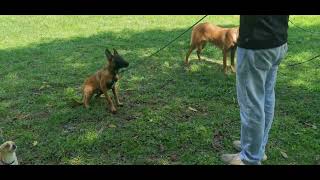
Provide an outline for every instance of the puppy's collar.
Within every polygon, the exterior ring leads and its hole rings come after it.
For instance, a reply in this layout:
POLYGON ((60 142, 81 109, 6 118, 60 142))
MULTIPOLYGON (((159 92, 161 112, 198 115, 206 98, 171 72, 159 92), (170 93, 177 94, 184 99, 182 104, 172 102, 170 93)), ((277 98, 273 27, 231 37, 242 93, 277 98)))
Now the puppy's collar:
POLYGON ((1 158, 0 162, 4 165, 11 165, 16 161, 14 160, 10 163, 8 163, 4 162, 1 158))

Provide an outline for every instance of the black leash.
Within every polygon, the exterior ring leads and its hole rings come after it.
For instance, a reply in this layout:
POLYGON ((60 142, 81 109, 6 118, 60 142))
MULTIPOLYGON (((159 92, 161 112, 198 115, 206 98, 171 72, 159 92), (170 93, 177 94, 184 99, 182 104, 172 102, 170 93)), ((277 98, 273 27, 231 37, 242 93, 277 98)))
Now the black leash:
POLYGON ((312 31, 305 29, 299 26, 294 23, 289 19, 289 22, 293 25, 299 29, 309 33, 316 34, 320 34, 320 32, 312 31))
MULTIPOLYGON (((297 63, 286 65, 287 66, 292 67, 303 64, 309 62, 313 61, 314 60, 315 60, 320 57, 320 55, 318 55, 316 56, 311 58, 305 61, 297 63)), ((280 71, 277 72, 285 76, 287 76, 287 74, 283 73, 280 71)))
MULTIPOLYGON (((161 51, 166 48, 182 36, 186 33, 201 21, 209 15, 204 15, 204 16, 187 29, 178 36, 165 45, 155 52, 145 58, 149 58, 157 54, 161 51)), ((316 56, 311 58, 305 61, 297 63, 287 65, 287 66, 292 67, 309 62, 315 60, 320 57, 320 55, 318 55, 316 56)), ((289 19, 289 22, 295 26, 296 27, 307 32, 312 33, 320 33, 320 32, 311 31, 298 26, 289 19)), ((120 70, 119 73, 121 73, 128 70, 130 68, 125 68, 127 69, 120 70)), ((279 72, 282 74, 284 73, 279 72)))
POLYGON ((287 65, 287 66, 291 66, 291 67, 306 63, 311 61, 315 60, 320 57, 320 55, 318 55, 316 56, 311 58, 305 61, 297 63, 287 65))
POLYGON ((4 165, 12 165, 15 161, 16 160, 11 161, 13 162, 7 163, 2 160, 0 160, 0 162, 4 165))
MULTIPOLYGON (((320 57, 320 55, 316 55, 318 56, 315 56, 305 61, 292 64, 287 65, 287 66, 292 67, 300 65, 306 63, 310 62, 314 60, 315 60, 320 57)), ((289 22, 297 28, 306 32, 314 34, 320 34, 320 32, 312 31, 305 29, 299 26, 294 23, 289 19, 289 22)), ((279 73, 285 76, 287 75, 283 73, 281 73, 283 72, 278 71, 279 73)))
POLYGON ((205 15, 195 23, 182 33, 174 39, 165 45, 157 51, 152 54, 149 56, 147 57, 149 58, 153 56, 161 51, 177 40, 179 38, 186 33, 201 21, 209 15, 205 15))
MULTIPOLYGON (((187 29, 178 36, 165 45, 155 52, 145 58, 145 59, 148 58, 149 58, 157 54, 164 49, 170 45, 186 33, 201 21, 209 15, 205 15, 200 19, 187 29)), ((122 73, 128 70, 129 69, 133 68, 132 67, 128 67, 130 68, 123 69, 118 72, 118 73, 122 73)), ((141 65, 141 64, 142 63, 138 64, 141 65)))

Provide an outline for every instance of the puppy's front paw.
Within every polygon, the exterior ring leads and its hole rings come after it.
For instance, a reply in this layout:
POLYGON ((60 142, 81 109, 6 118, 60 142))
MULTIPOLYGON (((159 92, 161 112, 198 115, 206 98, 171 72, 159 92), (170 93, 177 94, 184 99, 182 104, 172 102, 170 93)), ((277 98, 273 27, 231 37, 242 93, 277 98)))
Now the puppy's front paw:
POLYGON ((112 113, 115 114, 117 113, 117 111, 115 107, 112 107, 111 110, 112 113))
POLYGON ((227 75, 227 68, 224 68, 223 71, 224 71, 224 75, 227 75))
POLYGON ((122 107, 123 107, 123 103, 118 102, 117 105, 117 106, 122 107))

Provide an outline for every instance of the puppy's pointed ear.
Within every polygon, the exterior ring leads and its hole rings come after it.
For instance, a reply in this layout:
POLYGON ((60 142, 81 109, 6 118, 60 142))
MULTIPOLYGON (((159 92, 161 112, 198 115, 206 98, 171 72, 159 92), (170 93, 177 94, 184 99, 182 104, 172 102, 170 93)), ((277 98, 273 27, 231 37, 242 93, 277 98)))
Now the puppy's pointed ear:
POLYGON ((118 53, 115 48, 113 48, 114 54, 114 55, 118 55, 118 53))
POLYGON ((0 146, 0 150, 2 150, 10 148, 10 144, 6 143, 5 143, 0 146))
POLYGON ((107 58, 107 59, 111 61, 113 59, 113 55, 111 53, 108 49, 105 50, 105 54, 107 58))
POLYGON ((8 142, 5 146, 6 149, 9 149, 10 148, 10 144, 8 142))

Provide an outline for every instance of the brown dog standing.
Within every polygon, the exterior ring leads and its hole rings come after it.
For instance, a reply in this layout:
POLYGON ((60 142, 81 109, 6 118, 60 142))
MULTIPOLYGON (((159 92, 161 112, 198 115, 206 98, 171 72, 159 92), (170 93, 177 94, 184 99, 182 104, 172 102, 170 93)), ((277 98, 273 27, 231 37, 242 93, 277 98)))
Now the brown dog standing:
POLYGON ((114 113, 117 111, 113 103, 111 98, 108 94, 107 91, 111 89, 114 95, 115 101, 117 106, 121 106, 123 104, 119 102, 119 100, 117 92, 116 85, 115 85, 118 80, 118 76, 117 74, 119 70, 119 69, 124 68, 129 66, 129 63, 122 58, 115 49, 113 54, 107 49, 106 48, 105 53, 108 61, 108 65, 86 79, 83 86, 83 99, 81 103, 78 104, 83 104, 85 108, 89 108, 89 102, 93 94, 96 94, 96 97, 98 97, 102 94, 104 94, 107 101, 110 106, 111 112, 114 113))
POLYGON ((202 50, 205 46, 207 42, 210 42, 222 50, 223 54, 223 67, 225 75, 227 72, 227 56, 228 52, 231 52, 231 68, 234 73, 235 71, 234 58, 237 46, 236 45, 239 33, 239 29, 238 27, 234 28, 222 28, 209 23, 201 23, 194 27, 192 32, 191 39, 190 48, 186 56, 185 64, 189 63, 188 59, 190 55, 194 49, 197 49, 197 55, 199 60, 201 60, 200 54, 202 50))

